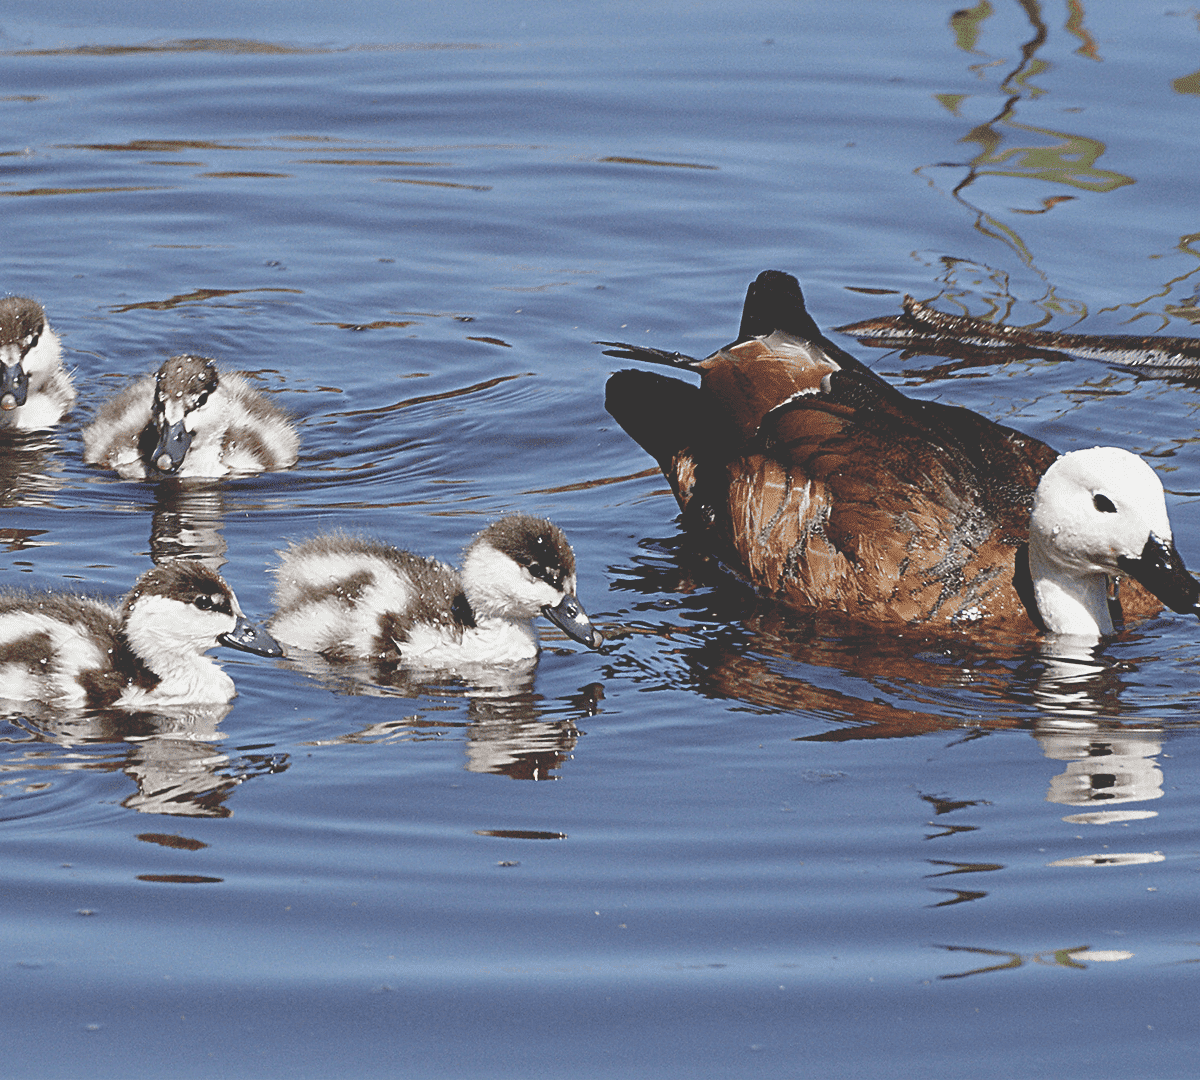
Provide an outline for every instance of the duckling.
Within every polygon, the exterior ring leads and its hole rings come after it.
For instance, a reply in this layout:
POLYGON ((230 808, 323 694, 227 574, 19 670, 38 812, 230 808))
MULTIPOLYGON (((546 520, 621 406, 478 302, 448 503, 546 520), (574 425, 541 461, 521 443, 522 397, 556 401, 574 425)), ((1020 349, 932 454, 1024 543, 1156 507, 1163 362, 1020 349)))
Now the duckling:
POLYGON ((84 461, 113 469, 125 479, 168 476, 218 477, 236 473, 282 470, 296 463, 300 440, 289 418, 252 387, 244 375, 219 371, 213 359, 192 355, 181 355, 169 358, 156 373, 136 381, 102 406, 94 422, 83 429, 84 461))
POLYGON ((595 649, 604 641, 576 599, 575 556, 562 530, 546 520, 517 513, 499 520, 478 534, 465 549, 461 574, 446 564, 375 541, 337 533, 320 535, 282 551, 275 594, 276 613, 267 624, 274 635, 289 644, 339 660, 359 658, 389 663, 415 663, 425 666, 510 663, 535 658, 540 644, 532 621, 541 613, 575 640, 595 649))
POLYGON ((219 644, 267 656, 283 655, 280 646, 267 633, 247 621, 231 588, 219 575, 199 562, 178 560, 143 573, 118 608, 98 600, 77 595, 12 591, 0 594, 0 699, 92 708, 150 708, 169 705, 227 703, 235 694, 234 682, 205 652, 219 644))
MULTIPOLYGON (((962 408, 908 398, 822 335, 806 309, 797 279, 778 271, 765 271, 749 286, 737 339, 704 360, 611 341, 607 355, 650 361, 700 373, 699 387, 652 373, 620 370, 607 383, 606 407, 622 427, 657 460, 680 505, 684 527, 699 533, 710 548, 760 592, 794 608, 830 610, 868 621, 935 627, 1008 624, 1087 638, 1110 634, 1114 625, 1108 598, 1108 580, 1127 574, 1176 611, 1199 614, 1200 589, 1175 549, 1161 484, 1148 464, 1124 450, 1099 447, 1062 456, 1040 441, 962 408)), ((1142 617, 1161 610, 1151 597, 1132 587, 1123 596, 1126 612, 1142 617)))
POLYGON ((30 298, 9 296, 0 298, 0 427, 27 431, 51 427, 69 411, 75 401, 76 393, 68 373, 62 364, 60 341, 49 325, 43 307, 30 298))

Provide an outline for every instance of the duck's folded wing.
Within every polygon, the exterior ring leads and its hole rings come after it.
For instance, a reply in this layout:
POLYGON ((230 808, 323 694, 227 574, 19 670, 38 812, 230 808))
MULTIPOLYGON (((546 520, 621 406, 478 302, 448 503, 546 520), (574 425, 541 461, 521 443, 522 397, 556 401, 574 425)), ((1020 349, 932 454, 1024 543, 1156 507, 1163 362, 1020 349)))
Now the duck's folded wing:
POLYGON ((712 520, 716 504, 724 505, 725 465, 742 442, 727 416, 699 386, 651 372, 624 369, 613 374, 606 385, 606 409, 622 427, 656 461, 669 483, 690 528, 712 520))
POLYGON ((1026 537, 1029 505, 1037 478, 1057 455, 1047 446, 968 411, 911 401, 898 394, 878 394, 875 382, 834 376, 826 393, 798 398, 772 411, 729 468, 726 535, 753 582, 792 602, 918 621, 976 618, 999 613, 999 607, 1021 607, 1010 583, 1016 546, 1026 537))

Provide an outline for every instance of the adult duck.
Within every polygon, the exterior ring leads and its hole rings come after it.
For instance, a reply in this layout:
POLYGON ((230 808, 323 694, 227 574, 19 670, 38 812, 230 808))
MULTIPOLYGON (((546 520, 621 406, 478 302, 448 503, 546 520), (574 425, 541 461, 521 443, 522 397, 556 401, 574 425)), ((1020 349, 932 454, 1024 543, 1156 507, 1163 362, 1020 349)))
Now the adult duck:
MULTIPOLYGON (((835 611, 866 620, 934 628, 1016 623, 1074 637, 1097 638, 1114 630, 1109 580, 1130 576, 1176 611, 1200 614, 1200 589, 1175 550, 1161 483, 1151 468, 1135 455, 1109 446, 1060 455, 1042 442, 963 408, 908 398, 824 336, 807 311, 795 277, 766 270, 749 286, 737 339, 703 360, 617 342, 601 342, 611 355, 683 368, 700 374, 700 386, 643 371, 618 371, 608 381, 606 407, 622 427, 657 460, 680 505, 684 527, 702 533, 709 548, 762 593, 792 607, 835 611)), ((1161 609, 1152 597, 1132 587, 1123 596, 1127 614, 1144 617, 1161 609)))

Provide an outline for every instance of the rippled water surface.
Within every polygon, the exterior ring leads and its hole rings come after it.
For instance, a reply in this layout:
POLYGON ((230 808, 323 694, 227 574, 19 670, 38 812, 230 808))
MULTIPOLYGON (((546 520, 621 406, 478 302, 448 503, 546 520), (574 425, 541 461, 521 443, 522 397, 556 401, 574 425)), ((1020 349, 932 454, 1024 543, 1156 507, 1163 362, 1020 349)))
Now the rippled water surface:
MULTIPOLYGON (((929 1, 562 3, 92 5, 15 0, 0 16, 0 188, 7 291, 40 298, 62 338, 81 402, 52 435, 5 445, 0 463, 0 584, 77 588, 117 597, 158 557, 188 543, 219 557, 248 614, 268 615, 274 550, 324 527, 346 526, 452 561, 482 524, 514 508, 551 516, 575 543, 581 599, 609 640, 592 654, 546 626, 537 671, 373 685, 365 674, 220 652, 240 691, 231 708, 161 719, 17 714, 0 723, 0 984, 5 991, 4 1075, 15 1076, 1194 1076, 1200 795, 1195 621, 1171 615, 1126 631, 1093 667, 1062 676, 1028 643, 923 639, 781 614, 754 599, 683 540, 666 482, 604 410, 604 380, 621 365, 592 343, 619 339, 703 356, 734 336, 746 285, 764 267, 797 273, 823 327, 897 312, 906 292, 941 309, 1054 330, 1191 336, 1200 311, 1195 129, 1200 102, 1200 15, 1177 5, 995 0, 964 9, 929 1), (186 350, 247 370, 299 420, 303 454, 291 472, 210 484, 133 483, 81 465, 80 427, 124 380, 186 350)), ((1147 455, 1162 476, 1183 557, 1200 568, 1196 385, 1083 360, 982 363, 882 351, 833 335, 910 394, 971 407, 1064 449, 1111 442, 1147 455)))

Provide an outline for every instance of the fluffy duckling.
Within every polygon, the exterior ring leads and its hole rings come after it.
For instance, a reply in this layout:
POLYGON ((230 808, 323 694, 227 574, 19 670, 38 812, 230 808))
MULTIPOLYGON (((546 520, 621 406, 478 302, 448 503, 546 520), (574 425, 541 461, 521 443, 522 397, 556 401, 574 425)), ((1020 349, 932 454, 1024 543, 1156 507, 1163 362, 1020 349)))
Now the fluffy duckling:
POLYGON ((219 644, 267 656, 283 655, 277 642, 247 621, 230 586, 216 573, 199 562, 179 560, 145 572, 118 608, 98 600, 69 594, 22 592, 0 593, 0 698, 65 706, 144 708, 172 705, 226 703, 236 694, 232 679, 205 653, 219 644))
MULTIPOLYGON (((618 371, 608 382, 606 407, 628 433, 657 460, 681 507, 684 526, 700 533, 715 552, 761 592, 796 608, 829 610, 872 621, 948 627, 1008 622, 1093 640, 1114 630, 1108 595, 1109 579, 1128 574, 1175 611, 1200 614, 1200 589, 1175 550, 1161 483, 1147 463, 1124 450, 1097 447, 1059 457, 1048 445, 962 408, 909 399, 822 335, 806 309, 796 278, 767 270, 748 289, 738 338, 705 360, 609 341, 613 355, 685 368, 700 374, 700 386, 642 371, 618 371)), ((1161 608, 1135 586, 1122 595, 1127 613, 1143 617, 1161 608)))
POLYGON ((563 532, 549 521, 525 515, 513 515, 497 521, 475 537, 465 550, 461 574, 443 563, 380 543, 336 533, 317 536, 282 552, 275 595, 276 613, 267 625, 283 642, 337 659, 363 658, 387 663, 406 662, 429 666, 508 663, 535 658, 540 644, 532 620, 543 614, 573 639, 596 649, 603 640, 576 599, 575 556, 563 532))
POLYGON ((48 324, 43 307, 32 299, 8 296, 0 299, 0 427, 27 431, 51 427, 69 411, 76 399, 76 392, 62 363, 60 341, 48 324))
POLYGON ((298 458, 299 438, 289 418, 252 387, 243 374, 219 372, 214 360, 194 355, 170 357, 156 373, 138 380, 102 406, 95 421, 83 430, 84 461, 110 468, 127 479, 169 476, 213 477, 289 468, 298 458))

